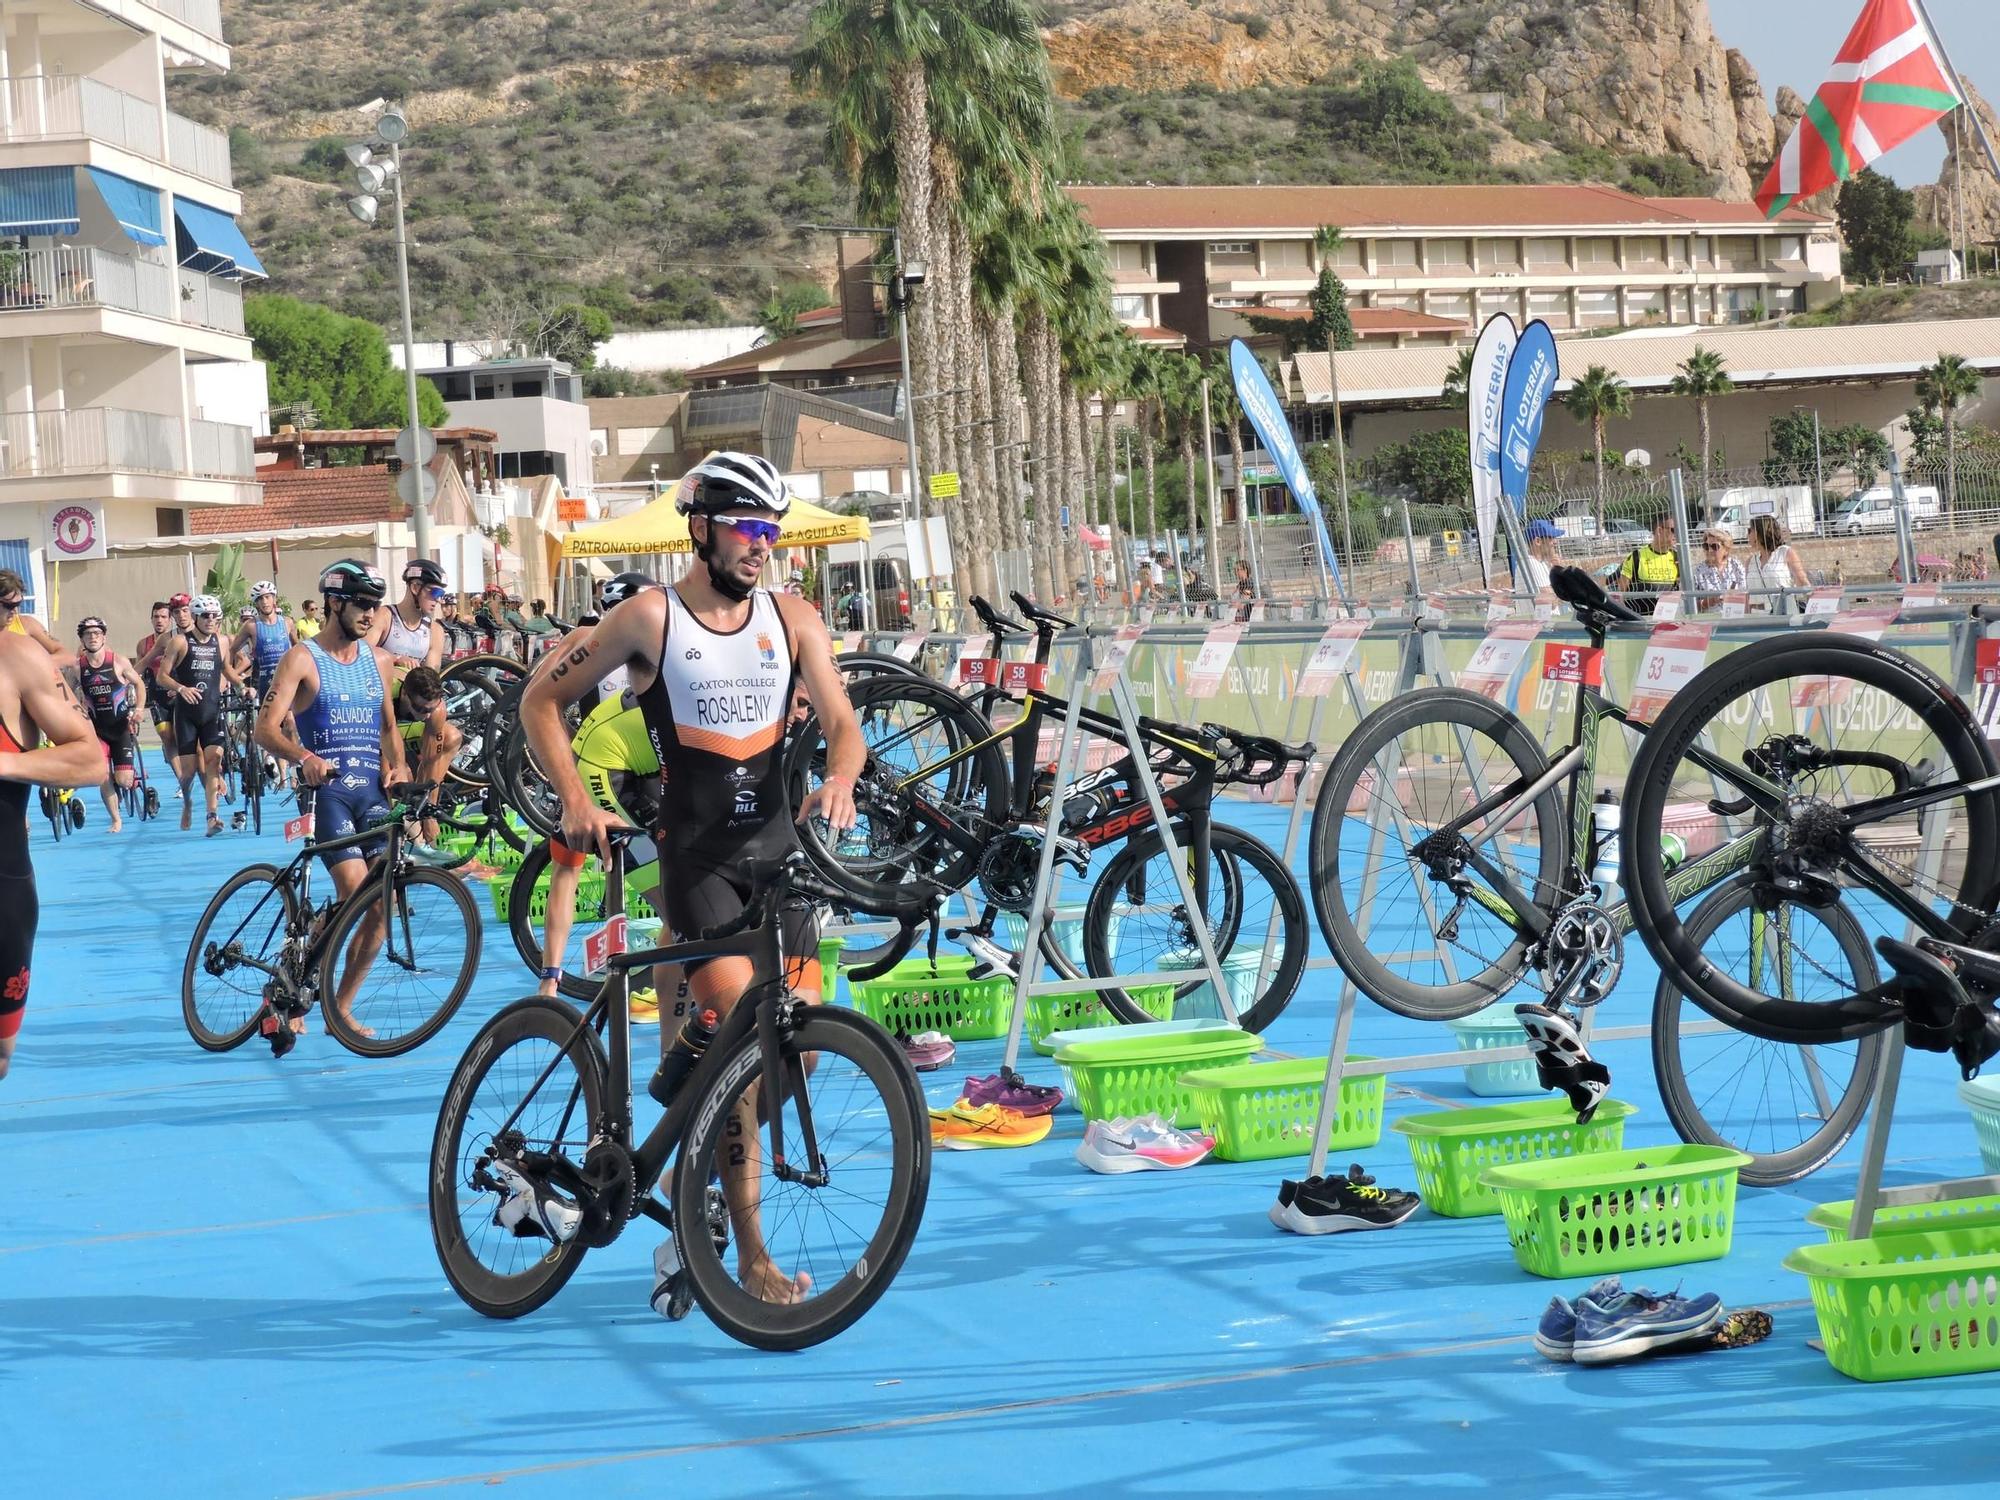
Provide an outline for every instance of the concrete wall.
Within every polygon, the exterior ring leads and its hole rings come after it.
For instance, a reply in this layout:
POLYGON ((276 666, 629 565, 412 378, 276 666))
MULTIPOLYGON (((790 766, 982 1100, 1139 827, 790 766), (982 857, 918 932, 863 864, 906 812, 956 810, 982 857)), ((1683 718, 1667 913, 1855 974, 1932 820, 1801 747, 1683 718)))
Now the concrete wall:
POLYGON ((269 436, 270 430, 267 368, 261 360, 193 362, 186 367, 191 417, 250 427, 256 436, 269 436))
MULTIPOLYGON (((107 559, 61 564, 58 595, 60 618, 52 632, 64 644, 74 638, 74 622, 93 613, 105 618, 114 649, 128 655, 138 638, 149 630, 151 602, 189 588, 189 564, 192 560, 192 586, 198 591, 220 547, 216 542, 191 539, 187 548, 114 551, 107 559)), ((296 615, 301 600, 310 594, 323 568, 344 557, 362 556, 386 566, 388 555, 355 539, 314 539, 298 543, 280 542, 278 568, 274 575, 268 543, 246 547, 242 565, 249 581, 272 577, 296 615)))

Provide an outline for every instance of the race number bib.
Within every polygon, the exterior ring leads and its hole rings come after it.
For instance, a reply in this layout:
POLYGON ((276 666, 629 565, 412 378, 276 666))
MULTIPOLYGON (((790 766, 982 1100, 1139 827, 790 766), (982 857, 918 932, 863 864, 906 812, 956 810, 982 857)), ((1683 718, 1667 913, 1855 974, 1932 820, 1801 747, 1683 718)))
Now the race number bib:
POLYGON ((1465 667, 1458 675, 1458 686, 1499 702, 1521 666, 1531 643, 1540 632, 1541 626, 1539 621, 1506 621, 1495 627, 1476 649, 1465 667))
POLYGON ((1679 690, 1703 667, 1712 629, 1709 625, 1673 624, 1656 625, 1638 668, 1628 712, 1632 720, 1646 724, 1656 719, 1679 690))
POLYGON ((1221 625, 1209 632, 1197 657, 1190 668, 1187 689, 1190 699, 1212 698, 1219 691, 1231 660, 1243 633, 1241 624, 1221 625))

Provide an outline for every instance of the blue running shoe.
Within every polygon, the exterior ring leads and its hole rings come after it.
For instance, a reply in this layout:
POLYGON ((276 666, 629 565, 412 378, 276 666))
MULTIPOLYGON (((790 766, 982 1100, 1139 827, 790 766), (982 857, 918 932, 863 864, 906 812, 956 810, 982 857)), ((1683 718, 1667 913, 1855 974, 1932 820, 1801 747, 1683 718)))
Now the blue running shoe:
POLYGON ((1625 1292, 1609 1306, 1600 1306, 1587 1295, 1576 1306, 1577 1323, 1571 1354, 1576 1363, 1593 1365, 1613 1362, 1699 1340, 1710 1334, 1722 1318, 1722 1301, 1715 1293, 1703 1293, 1695 1297, 1658 1296, 1642 1288, 1625 1292))
MULTIPOLYGON (((1534 1336, 1534 1346, 1543 1356, 1555 1362, 1571 1362, 1579 1317, 1578 1309, 1562 1296, 1555 1296, 1544 1311, 1534 1336)), ((1578 1298, 1578 1306, 1587 1300, 1601 1309, 1624 1297, 1620 1278, 1614 1275, 1601 1279, 1578 1298)))

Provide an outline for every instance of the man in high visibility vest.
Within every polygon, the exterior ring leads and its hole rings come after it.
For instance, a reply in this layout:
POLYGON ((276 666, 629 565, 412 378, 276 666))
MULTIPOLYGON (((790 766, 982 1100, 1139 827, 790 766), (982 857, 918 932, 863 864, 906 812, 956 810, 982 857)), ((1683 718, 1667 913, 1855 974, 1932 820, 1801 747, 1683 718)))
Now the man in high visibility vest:
POLYGON ((1651 613, 1655 600, 1649 596, 1676 590, 1681 582, 1677 552, 1677 523, 1671 516, 1656 520, 1650 544, 1634 549, 1619 570, 1616 579, 1618 589, 1628 596, 1625 602, 1640 613, 1651 613))

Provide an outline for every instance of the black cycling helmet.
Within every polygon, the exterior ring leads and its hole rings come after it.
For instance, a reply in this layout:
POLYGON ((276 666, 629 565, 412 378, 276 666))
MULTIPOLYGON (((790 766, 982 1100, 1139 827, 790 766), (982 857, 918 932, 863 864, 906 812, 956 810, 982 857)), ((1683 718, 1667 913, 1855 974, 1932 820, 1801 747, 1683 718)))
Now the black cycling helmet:
POLYGON ((325 598, 379 604, 387 597, 386 583, 380 571, 367 562, 355 559, 344 559, 329 566, 320 576, 319 591, 325 598))
POLYGON ((404 582, 421 582, 429 586, 444 587, 446 576, 439 562, 426 558, 415 558, 405 565, 402 575, 404 582))
POLYGON ((108 632, 104 621, 101 617, 89 616, 80 621, 77 628, 78 638, 91 629, 108 632))
POLYGON ((654 586, 655 580, 645 574, 634 571, 628 571, 617 575, 600 586, 600 605, 606 611, 647 588, 654 586))

